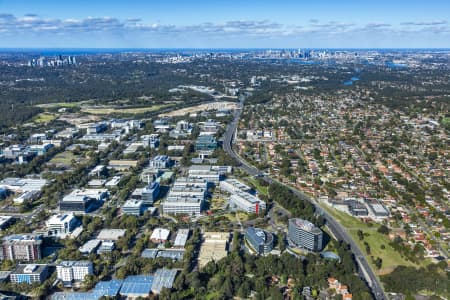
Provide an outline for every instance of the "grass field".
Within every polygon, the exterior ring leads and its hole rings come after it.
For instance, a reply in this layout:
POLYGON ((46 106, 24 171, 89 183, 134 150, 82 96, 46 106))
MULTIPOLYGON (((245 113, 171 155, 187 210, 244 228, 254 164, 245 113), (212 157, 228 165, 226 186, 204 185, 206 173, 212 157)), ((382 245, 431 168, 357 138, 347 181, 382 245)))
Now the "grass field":
POLYGON ((442 119, 442 123, 444 126, 448 126, 450 123, 450 117, 447 117, 442 119))
POLYGON ((173 106, 173 104, 165 104, 161 105, 154 105, 149 107, 133 108, 113 108, 109 107, 89 108, 84 108, 80 111, 87 113, 95 115, 104 115, 116 113, 123 114, 138 114, 148 112, 152 112, 157 111, 161 109, 166 108, 173 106))
POLYGON ((376 232, 380 225, 374 224, 371 226, 343 212, 341 212, 331 208, 324 208, 332 215, 344 226, 352 237, 358 244, 363 253, 368 257, 368 261, 379 276, 380 275, 387 274, 393 271, 398 265, 411 266, 416 266, 418 265, 408 261, 389 245, 390 240, 386 235, 376 232), (378 270, 372 262, 370 256, 374 256, 375 260, 379 256, 382 260, 382 267, 378 270), (371 254, 367 255, 364 243, 365 242, 369 243, 371 254), (360 241, 357 233, 360 229, 364 234, 364 240, 360 241), (384 250, 380 247, 384 245, 384 250))
POLYGON ((38 123, 47 123, 51 121, 52 121, 58 117, 57 115, 49 113, 39 113, 33 120, 33 122, 38 123))
POLYGON ((78 157, 79 156, 75 156, 72 152, 68 151, 65 151, 54 156, 49 162, 49 164, 64 165, 70 166, 72 161, 72 160, 76 160, 78 157))
POLYGON ((258 193, 267 196, 268 194, 268 186, 261 186, 258 181, 258 180, 252 177, 248 177, 244 179, 253 185, 256 189, 258 193))
POLYGON ((83 104, 87 104, 90 102, 88 101, 80 101, 78 102, 60 102, 52 103, 40 104, 36 105, 37 107, 44 108, 61 108, 65 107, 67 108, 78 107, 83 104))

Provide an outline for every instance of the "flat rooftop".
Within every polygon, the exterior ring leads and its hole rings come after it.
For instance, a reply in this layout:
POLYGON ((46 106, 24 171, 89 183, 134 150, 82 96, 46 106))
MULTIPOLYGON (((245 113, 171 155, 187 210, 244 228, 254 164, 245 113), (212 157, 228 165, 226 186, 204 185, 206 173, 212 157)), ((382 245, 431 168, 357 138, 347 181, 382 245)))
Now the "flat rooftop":
POLYGON ((121 237, 125 235, 126 230, 124 229, 102 229, 99 234, 98 233, 97 239, 105 241, 108 240, 115 241, 119 239, 121 237))

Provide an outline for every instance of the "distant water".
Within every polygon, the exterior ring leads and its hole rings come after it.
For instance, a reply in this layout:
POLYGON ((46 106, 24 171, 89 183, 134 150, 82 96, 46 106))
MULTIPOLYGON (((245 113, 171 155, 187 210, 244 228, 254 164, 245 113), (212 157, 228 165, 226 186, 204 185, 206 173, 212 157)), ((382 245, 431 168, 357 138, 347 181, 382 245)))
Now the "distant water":
POLYGON ((387 67, 394 68, 405 68, 408 66, 405 64, 396 64, 392 62, 387 62, 386 65, 387 67))
POLYGON ((349 86, 353 85, 354 82, 360 80, 360 78, 355 76, 353 77, 351 77, 351 79, 347 81, 343 82, 344 85, 349 86))

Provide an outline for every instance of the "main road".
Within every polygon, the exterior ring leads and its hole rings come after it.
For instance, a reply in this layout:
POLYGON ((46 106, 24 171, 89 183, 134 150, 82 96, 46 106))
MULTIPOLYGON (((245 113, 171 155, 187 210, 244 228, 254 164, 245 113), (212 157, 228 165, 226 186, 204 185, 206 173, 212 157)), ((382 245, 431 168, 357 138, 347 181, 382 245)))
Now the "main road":
MULTIPOLYGON (((333 235, 339 240, 342 240, 349 244, 359 267, 359 273, 367 282, 371 289, 374 297, 378 300, 383 300, 388 299, 386 296, 376 275, 370 266, 367 260, 358 246, 343 226, 337 221, 328 212, 323 209, 317 201, 309 197, 297 189, 284 185, 287 187, 296 195, 300 198, 313 204, 315 207, 317 213, 323 216, 329 229, 331 230, 333 235)), ((267 176, 261 174, 259 170, 253 166, 247 163, 244 159, 234 152, 232 145, 233 140, 244 105, 245 100, 245 96, 241 95, 239 98, 239 107, 234 112, 234 117, 232 122, 228 126, 223 141, 223 148, 226 153, 241 163, 240 164, 239 168, 252 176, 258 175, 269 184, 275 182, 275 180, 267 176)))

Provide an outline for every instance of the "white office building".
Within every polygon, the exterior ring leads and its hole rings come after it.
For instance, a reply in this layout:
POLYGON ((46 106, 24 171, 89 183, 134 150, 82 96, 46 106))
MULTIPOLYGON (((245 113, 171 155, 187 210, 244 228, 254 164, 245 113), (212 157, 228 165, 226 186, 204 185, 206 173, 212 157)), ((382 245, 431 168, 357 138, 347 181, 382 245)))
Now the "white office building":
POLYGON ((143 210, 143 201, 141 200, 127 200, 123 206, 122 207, 122 211, 124 214, 128 214, 132 215, 139 216, 142 214, 143 210))
POLYGON ((68 214, 60 214, 54 215, 47 220, 46 222, 46 226, 48 230, 50 235, 61 237, 64 237, 69 234, 76 228, 78 224, 78 221, 72 212, 68 214))
POLYGON ((176 214, 199 215, 203 208, 206 195, 207 191, 207 183, 206 181, 187 178, 179 178, 174 184, 168 195, 166 199, 162 204, 163 212, 166 214, 176 214))
POLYGON ((251 191, 251 189, 252 188, 236 179, 227 179, 225 180, 220 182, 220 189, 227 192, 232 194, 235 193, 242 191, 243 192, 247 192, 247 193, 251 191))
POLYGON ((92 262, 88 261, 63 261, 58 264, 56 268, 57 272, 57 278, 63 282, 65 286, 70 286, 73 282, 82 281, 85 279, 86 275, 90 275, 93 274, 93 266, 92 262))
POLYGON ((192 179, 198 179, 205 180, 211 183, 218 184, 221 178, 221 173, 220 175, 219 170, 213 170, 211 165, 194 165, 189 168, 188 175, 188 177, 192 179))
POLYGON ((266 203, 260 199, 248 193, 242 192, 238 192, 236 193, 231 195, 229 199, 230 204, 231 208, 244 211, 248 213, 254 213, 258 214, 261 210, 265 210, 266 208, 266 203))

